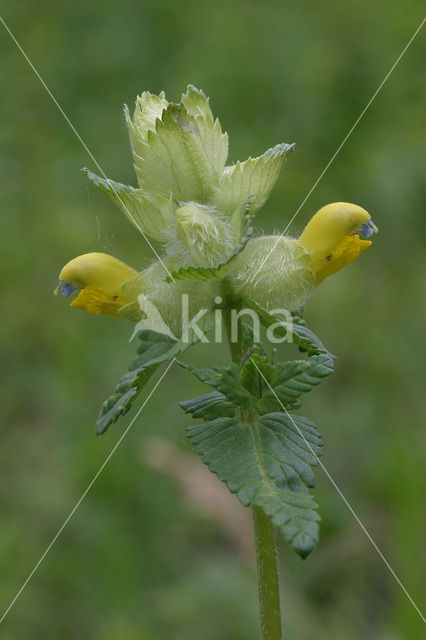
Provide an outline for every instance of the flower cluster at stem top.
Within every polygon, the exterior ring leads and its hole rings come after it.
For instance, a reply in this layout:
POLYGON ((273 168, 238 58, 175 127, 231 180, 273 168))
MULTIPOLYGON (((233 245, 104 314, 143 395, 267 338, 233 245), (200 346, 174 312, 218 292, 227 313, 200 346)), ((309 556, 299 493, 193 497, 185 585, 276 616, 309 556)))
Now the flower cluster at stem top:
POLYGON ((162 330, 161 320, 178 332, 180 323, 182 294, 187 294, 193 313, 200 307, 213 308, 215 299, 225 288, 236 296, 252 300, 266 309, 279 307, 292 311, 303 305, 321 281, 357 258, 359 254, 371 245, 370 236, 377 231, 368 212, 356 205, 342 202, 325 205, 314 215, 299 238, 276 235, 251 237, 253 216, 266 201, 288 156, 294 148, 293 144, 278 144, 258 157, 227 166, 228 137, 212 114, 208 99, 203 92, 190 85, 178 104, 168 102, 163 92, 158 96, 145 92, 137 98, 133 119, 125 106, 125 115, 138 183, 137 188, 103 179, 86 170, 86 175, 119 205, 144 238, 156 244, 158 260, 139 272, 112 256, 102 253, 86 253, 68 262, 61 270, 57 290, 66 296, 78 291, 70 306, 86 309, 90 313, 124 317, 158 331, 162 330))

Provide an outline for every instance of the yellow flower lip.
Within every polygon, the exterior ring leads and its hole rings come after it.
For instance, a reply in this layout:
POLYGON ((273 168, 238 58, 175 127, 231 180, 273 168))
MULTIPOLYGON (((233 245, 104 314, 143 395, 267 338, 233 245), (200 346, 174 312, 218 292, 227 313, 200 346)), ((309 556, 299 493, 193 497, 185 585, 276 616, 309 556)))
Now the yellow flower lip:
POLYGON ((369 213, 361 207, 352 203, 338 202, 323 206, 311 219, 299 239, 299 244, 306 249, 310 257, 310 268, 319 282, 356 259, 363 250, 367 249, 372 243, 368 238, 379 231, 372 221, 369 213))

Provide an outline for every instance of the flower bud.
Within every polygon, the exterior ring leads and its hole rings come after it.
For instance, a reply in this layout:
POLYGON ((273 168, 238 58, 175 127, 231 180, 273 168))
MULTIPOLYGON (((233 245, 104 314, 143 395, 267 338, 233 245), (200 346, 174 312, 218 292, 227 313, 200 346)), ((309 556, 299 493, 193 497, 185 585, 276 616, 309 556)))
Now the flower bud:
POLYGON ((309 267, 309 255, 305 249, 299 245, 298 241, 284 236, 264 236, 250 241, 246 247, 238 257, 235 263, 234 273, 241 293, 269 310, 281 308, 291 311, 304 304, 313 291, 316 285, 315 277, 309 267))
POLYGON ((156 262, 122 285, 122 293, 133 299, 137 299, 142 316, 142 320, 146 318, 146 327, 164 333, 164 324, 168 327, 171 333, 176 336, 182 335, 182 318, 183 304, 186 304, 189 319, 196 315, 201 309, 209 311, 213 308, 214 299, 218 292, 218 283, 214 281, 201 282, 179 281, 169 284, 166 279, 165 264, 168 270, 173 271, 180 263, 174 259, 165 259, 164 264, 156 262))
POLYGON ((226 260, 232 251, 234 242, 232 233, 229 224, 213 209, 195 202, 191 202, 180 207, 176 211, 178 235, 191 259, 201 266, 215 266, 226 260))

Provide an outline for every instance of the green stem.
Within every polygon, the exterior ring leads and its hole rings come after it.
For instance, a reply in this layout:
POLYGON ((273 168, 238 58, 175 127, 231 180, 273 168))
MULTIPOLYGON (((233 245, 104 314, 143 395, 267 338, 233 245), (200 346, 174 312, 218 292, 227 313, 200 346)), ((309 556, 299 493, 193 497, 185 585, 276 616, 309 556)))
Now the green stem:
MULTIPOLYGON (((258 584, 258 593, 261 629, 261 640, 282 640, 282 630, 279 585, 276 539, 274 527, 269 518, 260 507, 252 507, 258 584)), ((227 332, 232 361, 240 365, 242 355, 240 342, 231 342, 231 316, 229 311, 224 309, 224 320, 227 332)), ((238 326, 238 337, 241 338, 241 326, 238 326)))
POLYGON ((274 527, 267 515, 258 507, 253 507, 253 517, 258 583, 258 591, 262 640, 282 640, 282 633, 278 572, 276 538, 274 527))
MULTIPOLYGON (((233 342, 231 338, 232 338, 231 319, 230 311, 226 309, 223 312, 225 325, 226 327, 229 346, 230 348, 231 358, 234 363, 240 364, 241 360, 241 347, 240 342, 233 342)), ((239 321, 239 325, 237 329, 238 335, 240 338, 241 330, 241 324, 239 321)))

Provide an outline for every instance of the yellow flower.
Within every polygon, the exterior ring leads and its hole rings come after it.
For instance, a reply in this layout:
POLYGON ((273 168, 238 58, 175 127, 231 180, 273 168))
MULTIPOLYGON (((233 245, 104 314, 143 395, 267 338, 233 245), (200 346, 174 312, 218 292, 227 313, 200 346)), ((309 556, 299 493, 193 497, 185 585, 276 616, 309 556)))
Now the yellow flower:
POLYGON ((234 273, 242 293, 268 309, 285 308, 290 311, 304 305, 320 282, 357 258, 360 253, 372 244, 367 238, 377 231, 368 213, 359 206, 348 203, 333 203, 322 208, 312 218, 298 240, 284 236, 263 236, 250 241, 238 257, 235 263, 234 273))
POLYGON ((59 283, 55 293, 56 295, 60 290, 65 297, 79 290, 78 296, 71 302, 71 306, 84 309, 93 314, 101 313, 117 317, 120 308, 134 301, 136 299, 124 294, 121 290, 121 285, 136 275, 136 271, 119 260, 107 254, 95 252, 86 254, 73 259, 64 266, 59 276, 59 283))
POLYGON ((323 207, 311 219, 299 239, 299 245, 306 249, 310 257, 309 267, 316 277, 317 281, 322 280, 356 259, 360 253, 369 247, 372 243, 367 238, 377 231, 377 227, 372 223, 370 214, 362 208, 350 203, 337 202, 323 207))
POLYGON ((125 318, 133 322, 144 323, 145 328, 154 329, 163 333, 165 325, 173 332, 179 332, 181 325, 183 294, 187 294, 188 313, 191 319, 202 308, 211 308, 216 294, 213 283, 203 283, 179 281, 171 284, 166 281, 167 269, 172 270, 180 265, 175 260, 167 258, 162 262, 158 261, 139 273, 114 257, 103 253, 88 253, 75 258, 65 265, 60 273, 58 286, 54 293, 60 292, 66 297, 78 291, 78 296, 71 302, 71 306, 84 309, 91 314, 102 314, 125 318))

